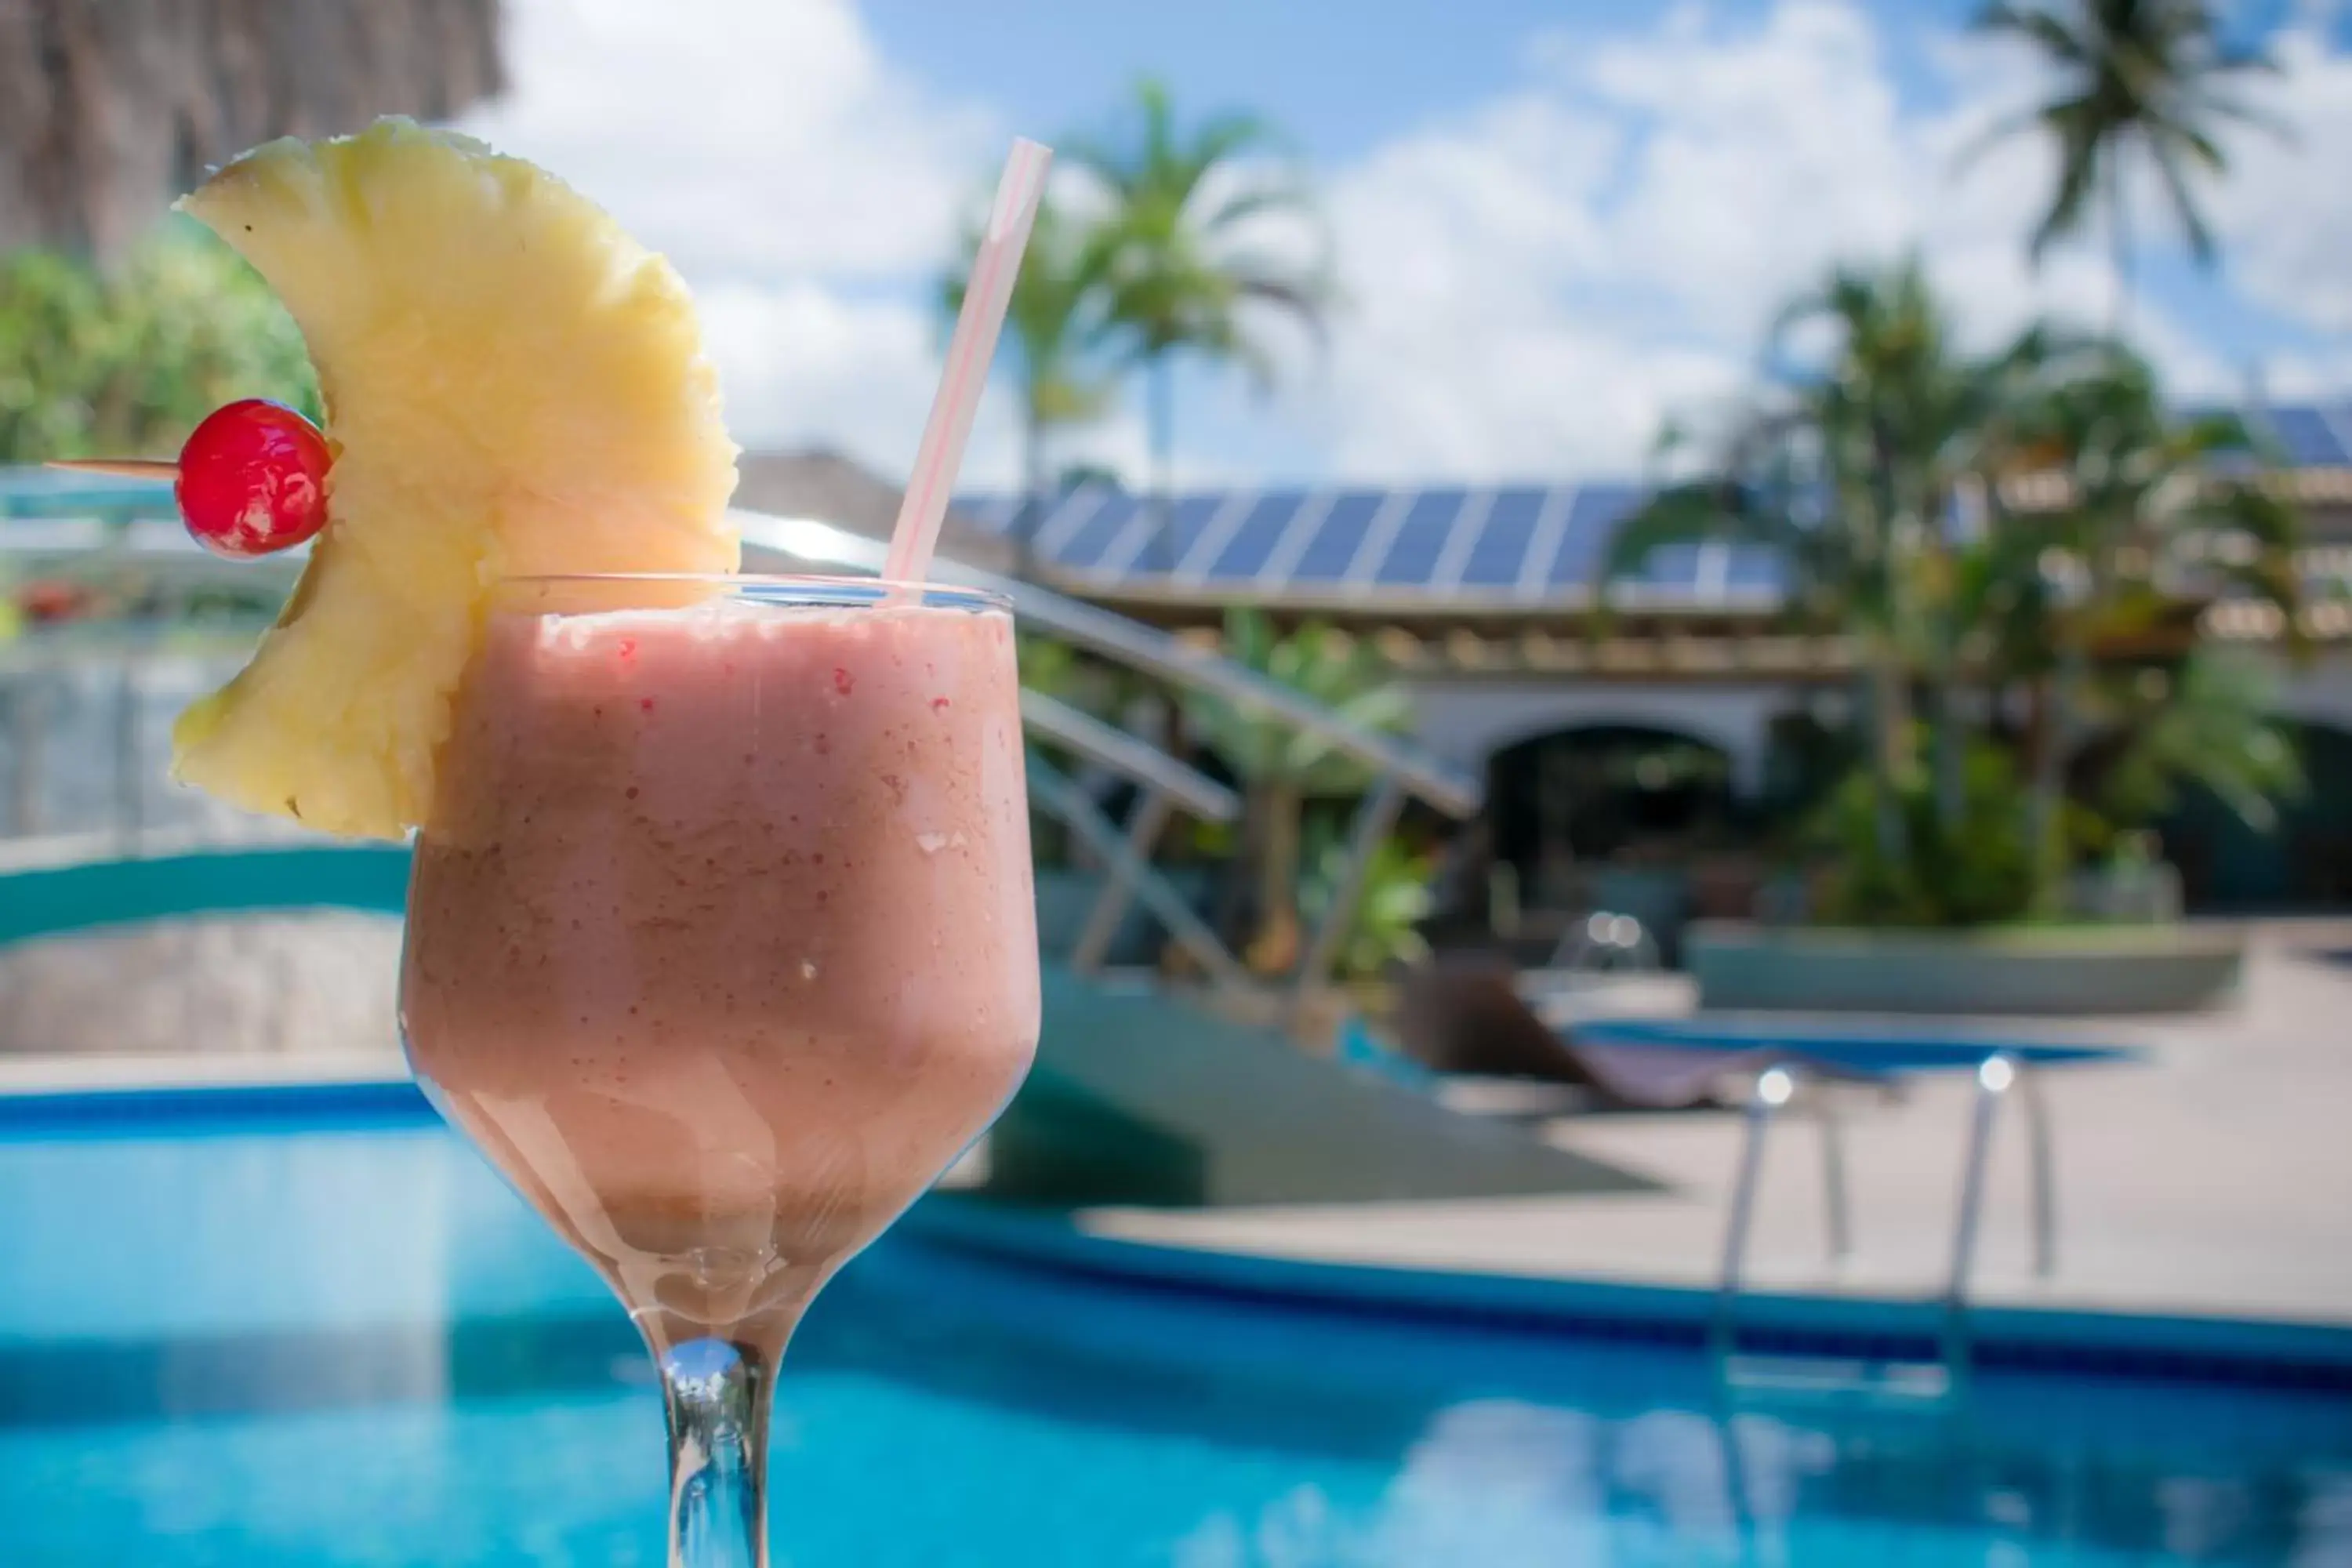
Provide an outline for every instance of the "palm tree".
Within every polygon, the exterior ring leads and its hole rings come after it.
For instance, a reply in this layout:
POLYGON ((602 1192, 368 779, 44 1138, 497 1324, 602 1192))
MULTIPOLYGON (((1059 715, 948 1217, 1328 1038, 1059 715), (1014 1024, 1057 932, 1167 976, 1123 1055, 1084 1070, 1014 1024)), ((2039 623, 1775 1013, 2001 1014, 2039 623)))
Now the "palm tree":
POLYGON ((2191 654, 2177 674, 2165 675, 2148 694, 2137 680, 2122 692, 2117 723, 2127 739, 2102 783, 2101 806, 2111 822, 2127 826, 2148 822, 2177 805, 2180 783, 2195 784, 2221 801, 2249 826, 2266 834, 2277 825, 2277 801, 2301 795, 2308 785, 2297 751, 2274 720, 2274 679, 2269 667, 2254 658, 2201 648, 2191 654))
POLYGON ((1916 258, 1879 272, 1839 268, 1822 289, 1793 302, 1776 323, 1766 362, 1774 384, 1764 404, 1742 416, 1710 475, 1659 490, 1619 529, 1604 574, 1609 582, 1623 577, 1667 545, 1715 538, 1771 548, 1792 574, 1790 609, 1801 621, 1844 630, 1857 641, 1881 852, 1893 864, 1905 857, 1898 797, 1916 764, 1912 688, 1922 678, 1934 694, 1934 778, 1939 818, 1956 826, 1963 805, 1961 649, 1969 627, 1959 597, 1955 521, 1988 459, 2003 410, 2049 360, 2053 344, 2038 330, 1989 357, 1962 355, 1916 258), (1836 345, 1822 363, 1792 361, 1791 340, 1825 325, 1836 345))
MULTIPOLYGON (((1361 764, 1327 740, 1210 692, 1190 699, 1186 711, 1194 732, 1238 777, 1244 792, 1244 854, 1235 864, 1255 872, 1255 931, 1246 956, 1260 973, 1282 973, 1295 964, 1300 949, 1297 904, 1303 809, 1308 800, 1338 797, 1362 789, 1367 778, 1361 764)), ((1360 731, 1400 732, 1410 720, 1410 699, 1372 649, 1331 626, 1312 622, 1282 637, 1261 610, 1234 608, 1227 616, 1224 648, 1229 658, 1321 703, 1360 731)), ((1241 900, 1227 897, 1229 916, 1241 900)))
MULTIPOLYGON (((2144 360, 2111 346, 2076 373, 2051 381, 2016 414, 2012 464, 2063 484, 2063 501, 2053 511, 2015 516, 1993 486, 1990 540, 2012 542, 2000 549, 2011 613, 1998 659, 2008 675, 2023 678, 2034 697, 2028 747, 2033 842, 2052 871, 2062 854, 2057 819, 2067 773, 2089 713, 2128 713, 2136 701, 2130 692, 2103 693, 2095 676, 2097 647, 2147 632, 2187 595, 2228 587, 2278 606, 2294 627, 2301 592, 2294 555, 2300 531, 2299 514, 2264 482, 2259 445, 2242 420, 2228 414, 2175 418, 2163 405, 2155 375, 2144 360)), ((2210 739, 2224 732, 2220 720, 2183 717, 2170 721, 2156 736, 2210 739)), ((2214 677, 2173 682, 2181 697, 2200 699, 2199 713, 2216 711, 2214 677)), ((2247 790, 2226 781, 2232 758, 2214 756, 2215 787, 2226 799, 2243 799, 2247 790)), ((2137 753, 2177 763, 2179 748, 2148 750, 2137 753)))
POLYGON ((1268 124, 1249 114, 1216 115, 1187 133, 1179 129, 1166 86, 1147 79, 1137 89, 1129 124, 1110 141, 1079 142, 1067 155, 1099 184, 1109 205, 1097 237, 1109 310, 1133 362, 1144 370, 1153 491, 1164 531, 1173 446, 1173 367, 1181 353, 1244 368, 1263 385, 1273 376, 1273 357, 1259 331, 1265 319, 1285 317, 1318 331, 1332 293, 1320 254, 1304 262, 1265 247, 1266 219, 1311 220, 1311 204, 1293 177, 1261 164, 1277 142, 1268 124))
POLYGON ((2126 180, 2130 159, 2141 157, 2162 179, 2170 208, 2201 265, 2211 263, 2214 238, 2191 191, 2191 172, 2219 174, 2227 163, 2214 132, 2222 121, 2263 122, 2264 118, 2229 90, 2233 82, 2275 67, 2263 52, 2224 45, 2212 8, 2201 0, 2053 0, 2053 4, 1988 4, 1976 18, 1978 28, 2031 43, 2055 74, 2050 99, 1994 128, 1986 142, 2032 129, 2054 141, 2059 159, 2058 181, 2030 243, 2036 262, 2057 237, 2080 230, 2095 200, 2105 208, 2116 270, 2112 330, 2120 336, 2132 290, 2134 235, 2126 209, 2126 180))
MULTIPOLYGON (((1092 421, 1107 409, 1115 390, 1100 361, 1107 324, 1101 248, 1091 232, 1048 201, 1041 203, 1008 306, 1003 336, 1022 398, 1024 500, 1013 528, 1016 574, 1026 577, 1034 565, 1034 531, 1055 486, 1046 465, 1047 437, 1056 429, 1092 421)), ((942 306, 950 321, 961 310, 982 232, 976 228, 967 233, 961 258, 942 284, 942 306)))

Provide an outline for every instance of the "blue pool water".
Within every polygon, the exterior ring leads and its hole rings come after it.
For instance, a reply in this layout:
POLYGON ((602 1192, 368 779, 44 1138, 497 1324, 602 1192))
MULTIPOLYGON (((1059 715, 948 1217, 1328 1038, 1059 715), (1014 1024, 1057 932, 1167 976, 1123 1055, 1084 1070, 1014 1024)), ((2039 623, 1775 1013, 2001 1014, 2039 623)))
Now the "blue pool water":
POLYGON ((2137 1054, 2133 1049, 2077 1041, 2035 1042, 2017 1039, 2005 1034, 1971 1036, 1940 1026, 1912 1030, 1882 1025, 1856 1026, 1703 1015, 1693 1018, 1614 1018, 1587 1021, 1577 1026, 1577 1037, 1595 1045, 1652 1045, 1739 1051, 1778 1047, 1798 1057, 1870 1072, 1898 1074, 1973 1068, 1990 1056, 2001 1053, 2028 1065, 2052 1067, 2127 1061, 2137 1054))
MULTIPOLYGON (((785 1367, 774 1460, 774 1524, 786 1564, 1057 1568, 1515 1568, 1562 1564, 1986 1565, 2352 1563, 2352 1395, 2334 1390, 1983 1370, 1964 1402, 1933 1406, 1727 1394, 1693 1349, 1129 1287, 993 1260, 923 1227, 859 1259, 814 1312, 785 1367)), ((662 1490, 659 1408, 638 1348, 600 1287, 459 1142, 414 1117, 385 1115, 325 1131, 0 1128, 0 1565, 658 1564, 662 1490)))

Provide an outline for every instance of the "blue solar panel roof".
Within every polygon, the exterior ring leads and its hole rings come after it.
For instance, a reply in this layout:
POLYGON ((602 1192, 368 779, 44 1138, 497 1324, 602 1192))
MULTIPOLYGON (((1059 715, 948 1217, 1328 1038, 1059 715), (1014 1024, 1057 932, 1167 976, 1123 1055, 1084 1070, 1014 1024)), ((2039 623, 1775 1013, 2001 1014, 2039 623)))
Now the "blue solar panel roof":
POLYGON ((1462 564, 1455 584, 1464 590, 1508 590, 1518 583, 1549 491, 1531 488, 1515 488, 1495 493, 1481 527, 1462 564))
MULTIPOLYGON (((1359 595, 1386 603, 1416 596, 1538 603, 1592 593, 1615 531, 1645 493, 1635 484, 1580 485, 1197 492, 1174 498, 1163 506, 1105 487, 1087 486, 1041 502, 1034 518, 1036 552, 1054 565, 1101 583, 1169 584, 1212 596, 1219 593, 1345 600, 1359 595)), ((1768 550, 1717 543, 1660 550, 1625 586, 1669 598, 1730 603, 1766 599, 1786 588, 1786 566, 1768 550)), ((2352 406, 2270 408, 2253 417, 2293 465, 2305 468, 2352 468, 2352 406)), ((974 528, 1005 533, 1022 513, 1019 498, 983 494, 957 503, 974 528)))
POLYGON ((1579 488, 1570 502, 1553 557, 1544 570, 1543 582, 1553 590, 1588 590, 1598 582, 1611 541, 1620 524, 1638 501, 1642 492, 1633 486, 1595 485, 1579 488))
POLYGON ((1292 549, 1276 552, 1263 570, 1258 580, 1261 587, 1293 582, 1331 584, 1346 575, 1363 545, 1367 535, 1382 512, 1394 510, 1405 492, 1352 491, 1338 497, 1300 544, 1296 539, 1285 541, 1292 549), (1286 564, 1280 556, 1291 553, 1295 558, 1286 564))
POLYGON ((2286 461, 2294 467, 2339 467, 2352 460, 2352 453, 2347 452, 2345 421, 2332 420, 2319 408, 2294 407, 2270 410, 2265 419, 2281 447, 2286 461))
POLYGON ((1126 527, 1144 510, 1142 497, 1115 491, 1104 497, 1065 537, 1041 542, 1041 552, 1061 567, 1083 570, 1098 564, 1126 527))
MULTIPOLYGON (((1018 495, 965 497, 953 503, 957 510, 974 527, 984 532, 1000 535, 1009 534, 1021 512, 1025 498, 1018 495)), ((1051 509, 1051 500, 1040 503, 1042 509, 1051 509)))
POLYGON ((1469 497, 1461 489, 1423 491, 1400 513, 1396 530, 1381 557, 1370 563, 1370 581, 1387 586, 1429 584, 1469 497))
POLYGON ((1196 568, 1200 575, 1213 581, 1244 581, 1255 578, 1265 567, 1299 511, 1311 503, 1309 497, 1293 492, 1261 497, 1234 525, 1232 535, 1196 568))
POLYGON ((1773 552, 1755 546, 1739 546, 1730 549, 1725 581, 1729 593, 1743 595, 1765 595, 1784 592, 1790 580, 1785 563, 1773 552))
POLYGON ((1118 574, 1143 573, 1164 574, 1173 571, 1204 530, 1210 518, 1226 500, 1221 495, 1190 495, 1158 503, 1146 500, 1123 519, 1118 531, 1091 564, 1098 571, 1118 574))

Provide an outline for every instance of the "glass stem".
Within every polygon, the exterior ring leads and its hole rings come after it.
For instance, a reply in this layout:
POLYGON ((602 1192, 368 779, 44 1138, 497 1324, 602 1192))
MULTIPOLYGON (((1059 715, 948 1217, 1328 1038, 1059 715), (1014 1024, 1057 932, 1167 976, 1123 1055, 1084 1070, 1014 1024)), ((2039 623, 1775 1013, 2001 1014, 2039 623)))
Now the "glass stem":
POLYGON ((751 1346, 710 1338, 687 1342, 658 1356, 667 1419, 671 1485, 668 1563, 671 1568, 768 1568, 765 1503, 766 1463, 773 1371, 766 1356, 751 1346))

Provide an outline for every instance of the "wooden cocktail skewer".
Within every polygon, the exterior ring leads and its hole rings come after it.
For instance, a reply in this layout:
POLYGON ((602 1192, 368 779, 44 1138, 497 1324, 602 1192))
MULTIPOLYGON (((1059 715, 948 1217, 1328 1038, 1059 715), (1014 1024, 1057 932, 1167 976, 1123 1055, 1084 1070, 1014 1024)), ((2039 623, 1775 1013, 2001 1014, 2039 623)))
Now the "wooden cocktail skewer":
POLYGON ((51 460, 54 469, 169 483, 190 533, 209 550, 232 558, 249 558, 289 548, 315 535, 326 522, 326 483, 332 453, 321 432, 297 411, 265 399, 243 399, 215 410, 198 424, 182 447, 178 460, 109 458, 51 460))
POLYGON ((44 467, 134 479, 175 479, 179 473, 179 463, 172 460, 125 458, 94 458, 90 459, 51 459, 44 467))

